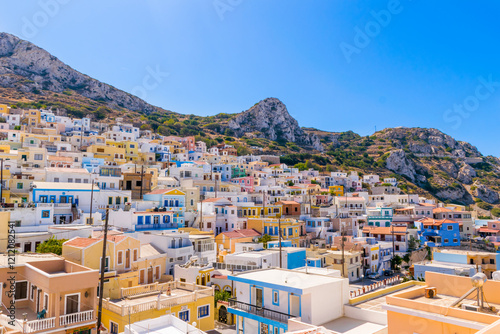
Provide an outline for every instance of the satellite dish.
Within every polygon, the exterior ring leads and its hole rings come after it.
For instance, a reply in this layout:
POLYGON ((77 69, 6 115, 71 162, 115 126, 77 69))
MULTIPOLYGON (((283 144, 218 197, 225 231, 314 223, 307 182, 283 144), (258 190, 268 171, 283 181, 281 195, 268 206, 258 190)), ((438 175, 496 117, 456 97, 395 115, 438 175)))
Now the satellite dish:
POLYGON ((256 243, 260 240, 259 239, 258 237, 254 237, 253 240, 254 243, 256 243))

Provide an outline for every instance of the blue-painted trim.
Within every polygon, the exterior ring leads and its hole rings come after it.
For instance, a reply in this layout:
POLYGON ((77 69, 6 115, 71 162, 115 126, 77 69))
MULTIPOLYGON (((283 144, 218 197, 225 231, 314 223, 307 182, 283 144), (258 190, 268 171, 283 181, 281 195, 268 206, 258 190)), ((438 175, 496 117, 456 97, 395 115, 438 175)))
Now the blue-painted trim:
POLYGON ((278 306, 279 306, 280 299, 279 298, 279 290, 277 290, 273 289, 272 292, 272 304, 278 306), (274 298, 274 294, 277 293, 278 297, 277 298, 277 302, 275 302, 274 298))
MULTIPOLYGON (((288 329, 288 325, 267 318, 261 317, 257 315, 249 313, 239 310, 228 307, 228 312, 237 316, 240 316, 244 318, 248 318, 256 321, 261 322, 266 324, 284 329, 286 332, 288 329)), ((244 319, 243 320, 243 333, 244 331, 244 319)))
POLYGON ((258 286, 283 291, 300 295, 303 293, 302 289, 275 284, 260 281, 243 278, 238 276, 234 276, 228 275, 228 279, 234 281, 258 286))
POLYGON ((50 210, 42 210, 41 214, 41 218, 50 218, 50 210), (48 214, 48 217, 45 217, 43 216, 45 212, 48 212, 49 216, 48 214))

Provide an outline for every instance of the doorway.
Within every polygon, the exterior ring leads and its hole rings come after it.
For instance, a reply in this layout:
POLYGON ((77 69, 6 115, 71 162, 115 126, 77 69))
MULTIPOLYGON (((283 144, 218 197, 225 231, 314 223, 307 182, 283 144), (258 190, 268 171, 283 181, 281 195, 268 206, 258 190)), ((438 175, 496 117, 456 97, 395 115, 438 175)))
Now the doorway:
POLYGON ((80 304, 79 302, 80 296, 79 294, 73 294, 69 295, 66 295, 65 304, 65 314, 69 314, 78 313, 80 304))

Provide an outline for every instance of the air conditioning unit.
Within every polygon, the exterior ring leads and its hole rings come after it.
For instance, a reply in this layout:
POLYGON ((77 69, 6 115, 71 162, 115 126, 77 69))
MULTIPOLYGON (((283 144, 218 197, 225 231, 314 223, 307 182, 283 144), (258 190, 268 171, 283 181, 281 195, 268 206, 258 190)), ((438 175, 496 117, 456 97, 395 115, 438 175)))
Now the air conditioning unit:
POLYGON ((425 288, 425 297, 428 298, 433 298, 437 296, 437 289, 433 287, 427 287, 429 288, 425 288))
POLYGON ((464 310, 478 312, 480 311, 480 306, 476 305, 466 304, 462 304, 462 309, 464 310))

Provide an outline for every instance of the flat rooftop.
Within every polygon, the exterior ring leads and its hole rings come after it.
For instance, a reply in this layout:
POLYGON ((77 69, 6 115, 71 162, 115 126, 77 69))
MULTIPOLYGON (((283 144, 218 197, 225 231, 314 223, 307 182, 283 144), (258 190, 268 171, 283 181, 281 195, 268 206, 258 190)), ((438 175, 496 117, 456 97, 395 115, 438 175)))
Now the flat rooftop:
POLYGON ((298 271, 273 268, 265 269, 245 272, 238 274, 229 276, 236 280, 246 280, 262 282, 286 287, 304 289, 310 288, 345 280, 342 278, 338 278, 329 276, 312 274, 298 271))
MULTIPOLYGON (((64 258, 53 254, 44 253, 46 254, 32 253, 17 253, 15 256, 15 265, 25 264, 30 262, 41 261, 45 261, 55 259, 60 260, 64 258)), ((0 267, 8 267, 8 262, 9 256, 6 254, 0 254, 0 267)))
POLYGON ((374 333, 386 327, 386 326, 363 320, 356 319, 348 317, 342 317, 321 325, 327 329, 334 331, 335 333, 348 334, 359 334, 374 333))

